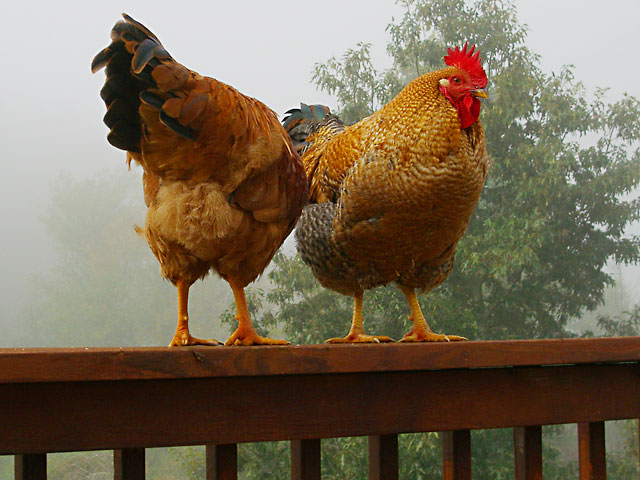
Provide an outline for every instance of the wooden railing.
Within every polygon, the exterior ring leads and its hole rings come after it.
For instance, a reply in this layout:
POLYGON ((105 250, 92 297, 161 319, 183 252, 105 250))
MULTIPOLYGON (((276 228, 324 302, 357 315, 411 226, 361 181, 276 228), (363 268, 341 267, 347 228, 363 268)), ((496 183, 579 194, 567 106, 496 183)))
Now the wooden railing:
POLYGON ((640 418, 640 337, 594 339, 340 346, 238 347, 83 349, 0 349, 0 455, 15 454, 16 480, 46 479, 46 452, 114 449, 115 479, 144 480, 145 447, 207 445, 207 479, 237 479, 237 443, 278 440, 291 440, 291 478, 296 479, 320 479, 320 438, 369 435, 369 479, 398 479, 398 433, 441 431, 443 444, 443 479, 471 479, 471 429, 514 427, 516 479, 542 479, 541 425, 578 422, 580 479, 605 479, 604 420, 640 418))

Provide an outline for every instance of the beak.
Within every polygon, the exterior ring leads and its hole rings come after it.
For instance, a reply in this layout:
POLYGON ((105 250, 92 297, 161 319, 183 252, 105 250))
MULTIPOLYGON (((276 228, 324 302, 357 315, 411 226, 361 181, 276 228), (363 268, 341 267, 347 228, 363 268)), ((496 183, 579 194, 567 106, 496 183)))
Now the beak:
POLYGON ((471 95, 475 97, 484 98, 488 98, 488 97, 487 93, 483 90, 481 89, 477 89, 479 90, 475 90, 471 91, 471 95))

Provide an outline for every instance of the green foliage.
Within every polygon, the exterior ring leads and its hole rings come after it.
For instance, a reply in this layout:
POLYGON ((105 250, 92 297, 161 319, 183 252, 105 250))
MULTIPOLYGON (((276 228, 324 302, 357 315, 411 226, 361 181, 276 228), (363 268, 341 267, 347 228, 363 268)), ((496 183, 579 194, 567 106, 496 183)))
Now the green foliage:
POLYGON ((110 451, 100 451, 96 452, 77 452, 53 454, 47 455, 47 478, 51 480, 109 480, 113 478, 113 453, 110 451))
POLYGON ((342 61, 337 61, 334 56, 325 64, 316 63, 313 79, 322 89, 337 96, 340 103, 343 107, 341 114, 343 121, 350 125, 378 108, 380 100, 385 98, 384 84, 379 81, 379 74, 373 66, 370 57, 370 44, 358 43, 356 49, 350 49, 342 56, 342 61))
POLYGON ((638 420, 625 420, 627 421, 610 422, 619 426, 623 445, 622 449, 613 452, 607 451, 607 478, 610 480, 624 480, 636 478, 640 475, 639 436, 640 428, 639 430, 638 420))
POLYGON ((630 311, 624 311, 621 315, 611 316, 607 316, 603 315, 599 316, 597 320, 599 328, 603 331, 605 336, 636 336, 640 335, 640 304, 638 304, 630 311))

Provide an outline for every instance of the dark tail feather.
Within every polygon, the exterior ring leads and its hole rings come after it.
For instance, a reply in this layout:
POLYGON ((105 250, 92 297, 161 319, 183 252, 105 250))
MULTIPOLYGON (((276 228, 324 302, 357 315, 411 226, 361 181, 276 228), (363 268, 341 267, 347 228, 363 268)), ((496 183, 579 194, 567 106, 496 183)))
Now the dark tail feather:
POLYGON ((291 139, 294 147, 301 154, 308 146, 307 140, 310 135, 315 132, 325 119, 336 116, 331 114, 329 107, 320 104, 310 105, 301 103, 299 108, 290 109, 286 112, 286 116, 282 121, 284 127, 291 139))
POLYGON ((315 133, 322 127, 328 127, 333 131, 338 133, 344 130, 344 123, 335 115, 331 113, 329 108, 323 105, 318 104, 314 105, 308 105, 301 103, 300 109, 292 109, 286 112, 287 115, 282 121, 284 127, 291 139, 294 146, 301 156, 309 146, 309 137, 315 133))
MULTIPOLYGON (((108 141, 117 148, 133 152, 140 152, 141 146, 142 126, 138 111, 140 106, 140 94, 146 89, 156 85, 150 71, 162 61, 172 59, 158 39, 149 29, 126 14, 123 14, 124 19, 115 24, 111 32, 112 43, 96 55, 91 64, 91 70, 95 73, 106 66, 106 82, 100 93, 107 107, 107 113, 103 120, 111 130, 107 137, 108 141)), ((183 135, 188 132, 177 132, 183 135)))

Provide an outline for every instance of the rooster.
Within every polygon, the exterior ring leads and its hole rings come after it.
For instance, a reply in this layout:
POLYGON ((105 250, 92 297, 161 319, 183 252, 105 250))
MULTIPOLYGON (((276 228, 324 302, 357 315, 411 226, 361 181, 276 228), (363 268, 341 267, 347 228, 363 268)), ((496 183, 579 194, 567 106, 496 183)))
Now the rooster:
POLYGON ((229 345, 284 344, 289 342, 259 336, 252 325, 243 289, 261 273, 294 226, 306 201, 308 188, 302 164, 276 114, 262 103, 215 79, 202 76, 175 61, 152 32, 124 13, 124 21, 117 22, 111 32, 112 43, 95 56, 91 66, 94 73, 106 66, 106 82, 100 94, 108 109, 103 121, 111 129, 106 139, 114 146, 127 152, 127 163, 134 161, 142 166, 144 198, 148 208, 145 227, 137 230, 144 236, 161 266, 162 275, 177 287, 178 303, 178 323, 170 346, 215 345, 218 341, 195 338, 190 334, 188 326, 188 291, 194 282, 205 277, 212 268, 228 282, 233 292, 237 311, 238 328, 224 344, 229 345))
POLYGON ((444 282, 453 269, 456 249, 477 204, 486 179, 488 163, 484 134, 479 117, 487 80, 478 51, 466 46, 449 50, 444 58, 447 68, 422 75, 408 84, 392 101, 372 115, 351 126, 346 126, 335 116, 326 114, 326 108, 318 105, 288 111, 283 124, 300 151, 310 186, 309 204, 304 210, 296 229, 298 251, 323 286, 355 299, 351 329, 346 337, 326 340, 332 343, 389 342, 391 337, 365 334, 362 313, 364 290, 395 282, 407 298, 413 327, 400 341, 407 342, 467 340, 459 336, 433 333, 426 321, 416 297, 416 290, 428 291, 444 282))

